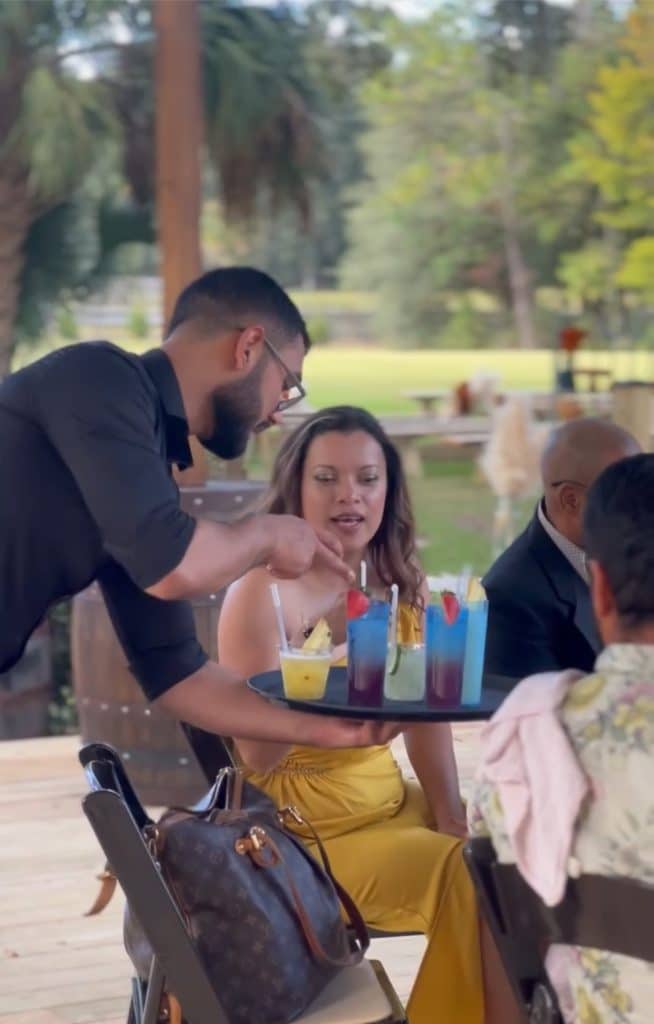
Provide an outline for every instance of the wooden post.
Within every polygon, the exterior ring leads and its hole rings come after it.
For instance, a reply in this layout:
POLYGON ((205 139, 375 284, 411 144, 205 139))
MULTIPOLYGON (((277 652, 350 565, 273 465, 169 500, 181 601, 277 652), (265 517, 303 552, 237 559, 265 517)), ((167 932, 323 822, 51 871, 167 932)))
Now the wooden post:
MULTIPOLYGON (((163 308, 164 324, 168 323, 176 298, 184 287, 202 272, 200 225, 202 194, 201 174, 203 130, 203 101, 199 7, 198 0, 154 0, 153 9, 155 36, 155 138, 157 223, 163 285, 163 308)), ((192 438, 193 468, 176 475, 181 485, 204 483, 207 477, 207 461, 202 447, 192 438)))
POLYGON ((654 385, 648 382, 617 382, 612 385, 612 417, 614 422, 630 432, 640 443, 644 452, 651 452, 654 448, 654 385))

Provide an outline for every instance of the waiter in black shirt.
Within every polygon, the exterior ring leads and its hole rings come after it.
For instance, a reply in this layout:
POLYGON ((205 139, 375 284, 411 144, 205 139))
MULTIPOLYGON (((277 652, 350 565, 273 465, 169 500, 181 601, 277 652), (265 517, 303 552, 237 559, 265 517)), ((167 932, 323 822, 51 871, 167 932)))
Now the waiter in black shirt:
POLYGON ((318 560, 346 580, 348 575, 337 540, 296 517, 261 515, 230 525, 195 519, 182 511, 170 466, 190 466, 189 433, 223 460, 243 455, 250 434, 276 422, 279 413, 304 395, 300 373, 309 342, 305 321, 290 298, 270 277, 254 269, 237 267, 210 271, 189 285, 179 296, 164 345, 139 358, 103 341, 61 348, 0 382, 0 462, 3 484, 0 494, 0 673, 19 660, 31 632, 52 604, 98 580, 130 667, 149 698, 181 720, 213 732, 256 739, 339 747, 384 742, 393 727, 306 715, 268 704, 206 655, 198 643, 189 598, 221 588, 256 565, 267 565, 274 576, 297 577, 318 560))

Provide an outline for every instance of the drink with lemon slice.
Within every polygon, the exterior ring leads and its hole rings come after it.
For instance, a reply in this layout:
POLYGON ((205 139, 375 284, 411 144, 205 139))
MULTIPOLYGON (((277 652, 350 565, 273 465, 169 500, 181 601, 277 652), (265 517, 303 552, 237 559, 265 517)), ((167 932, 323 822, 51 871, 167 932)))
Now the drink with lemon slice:
POLYGON ((320 619, 301 648, 291 647, 285 650, 280 650, 280 665, 285 696, 290 699, 303 700, 319 700, 324 697, 331 660, 332 644, 332 634, 325 619, 320 619))
POLYGON ((424 698, 425 688, 425 644, 399 644, 390 648, 384 685, 384 694, 387 699, 403 701, 419 701, 424 698))

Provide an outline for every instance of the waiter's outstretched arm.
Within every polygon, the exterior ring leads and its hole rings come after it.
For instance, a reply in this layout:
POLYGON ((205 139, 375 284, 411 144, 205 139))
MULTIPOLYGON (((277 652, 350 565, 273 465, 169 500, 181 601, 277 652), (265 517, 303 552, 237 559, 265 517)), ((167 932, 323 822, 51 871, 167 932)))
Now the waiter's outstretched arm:
POLYGON ((382 744, 387 742, 400 732, 403 727, 395 723, 355 721, 318 715, 300 713, 270 703, 247 687, 246 683, 218 664, 208 661, 194 673, 163 693, 155 703, 178 719, 220 735, 284 743, 299 743, 310 746, 337 748, 346 748, 382 744))
POLYGON ((156 582, 145 588, 152 596, 167 600, 186 598, 216 590, 228 585, 255 566, 268 565, 275 576, 286 578, 300 576, 316 562, 330 568, 347 582, 352 574, 341 558, 342 550, 337 539, 327 532, 317 532, 304 520, 293 516, 271 515, 257 515, 235 524, 221 524, 206 520, 198 520, 191 540, 179 564, 156 582))

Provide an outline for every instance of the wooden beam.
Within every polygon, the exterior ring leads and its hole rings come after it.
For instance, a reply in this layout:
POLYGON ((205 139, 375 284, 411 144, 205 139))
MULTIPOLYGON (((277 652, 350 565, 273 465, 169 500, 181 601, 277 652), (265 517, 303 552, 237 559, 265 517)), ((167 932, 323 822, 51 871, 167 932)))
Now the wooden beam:
MULTIPOLYGON (((202 272, 200 229, 202 194, 203 96, 201 64, 200 21, 198 0, 154 0, 153 15, 155 34, 155 132, 157 220, 163 290, 164 324, 168 323, 176 298, 185 286, 202 272)), ((178 475, 179 482, 185 485, 204 483, 207 477, 207 461, 202 447, 192 438, 194 467, 178 475)))

